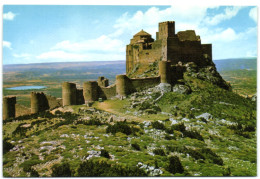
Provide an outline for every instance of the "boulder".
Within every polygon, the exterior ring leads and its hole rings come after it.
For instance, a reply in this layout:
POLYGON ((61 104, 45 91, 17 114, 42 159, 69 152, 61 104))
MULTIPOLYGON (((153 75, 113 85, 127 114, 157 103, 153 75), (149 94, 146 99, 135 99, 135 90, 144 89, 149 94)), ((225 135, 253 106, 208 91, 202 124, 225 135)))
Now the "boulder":
POLYGON ((257 101, 257 94, 254 94, 251 98, 252 101, 257 101))
POLYGON ((164 93, 171 92, 172 88, 172 86, 170 84, 166 83, 160 83, 157 87, 160 91, 164 93))
POLYGON ((190 94, 191 92, 191 88, 190 87, 186 85, 176 84, 173 88, 173 90, 171 91, 181 94, 190 94))

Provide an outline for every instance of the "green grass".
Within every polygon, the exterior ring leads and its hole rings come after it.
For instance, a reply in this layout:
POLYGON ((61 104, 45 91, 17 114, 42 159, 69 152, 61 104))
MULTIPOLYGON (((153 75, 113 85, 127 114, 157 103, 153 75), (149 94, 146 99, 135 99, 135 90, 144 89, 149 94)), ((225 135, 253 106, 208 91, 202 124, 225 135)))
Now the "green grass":
POLYGON ((234 92, 235 92, 242 95, 248 95, 250 96, 255 94, 256 93, 257 85, 257 71, 255 70, 247 70, 245 69, 243 70, 225 71, 221 71, 220 73, 225 80, 231 83, 234 92))

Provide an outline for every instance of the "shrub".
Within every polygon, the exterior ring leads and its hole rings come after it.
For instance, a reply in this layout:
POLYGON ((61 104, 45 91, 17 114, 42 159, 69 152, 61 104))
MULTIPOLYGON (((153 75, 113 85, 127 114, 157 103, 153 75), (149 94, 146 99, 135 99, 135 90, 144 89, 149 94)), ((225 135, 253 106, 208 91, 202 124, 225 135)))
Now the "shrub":
POLYGON ((169 134, 173 134, 174 132, 173 128, 167 128, 166 127, 165 132, 169 134))
POLYGON ((186 149, 185 153, 188 154, 192 157, 197 160, 200 159, 206 160, 205 159, 205 158, 199 151, 190 149, 186 149))
POLYGON ((133 168, 128 167, 124 167, 120 165, 116 164, 110 164, 104 161, 97 161, 95 162, 91 160, 89 160, 80 164, 79 168, 77 170, 78 173, 78 177, 104 177, 104 176, 108 177, 112 177, 121 176, 121 177, 126 176, 147 176, 147 175, 143 170, 136 167, 131 167, 133 168))
POLYGON ((102 125, 102 122, 99 120, 101 119, 93 118, 89 120, 85 123, 83 124, 88 125, 102 125))
POLYGON ((139 145, 140 144, 134 143, 130 145, 132 146, 130 147, 132 147, 136 150, 140 151, 141 149, 139 145))
POLYGON ((185 146, 170 146, 168 145, 167 144, 166 149, 171 152, 186 153, 187 149, 185 146))
POLYGON ((202 148, 201 151, 201 153, 203 153, 205 157, 206 158, 212 160, 212 162, 218 165, 223 165, 223 161, 221 157, 220 157, 210 149, 208 148, 202 148))
POLYGON ((166 140, 175 140, 176 139, 175 136, 172 136, 168 134, 166 134, 165 137, 166 140))
POLYGON ((176 156, 173 156, 169 157, 169 164, 167 168, 168 171, 174 174, 177 173, 183 173, 184 171, 184 169, 178 157, 176 156))
POLYGON ((196 131, 183 131, 184 136, 187 137, 193 138, 196 139, 203 141, 204 141, 203 137, 196 131))
POLYGON ((182 132, 184 132, 186 127, 185 127, 184 123, 178 123, 173 125, 172 124, 172 129, 175 130, 182 132))
POLYGON ((109 125, 106 130, 106 133, 110 133, 114 134, 118 132, 121 132, 127 135, 130 135, 132 132, 131 128, 124 122, 118 122, 113 125, 109 125))
POLYGON ((153 152, 155 155, 166 156, 166 155, 163 149, 154 149, 153 152))
POLYGON ((24 168, 25 167, 30 168, 30 167, 41 163, 44 161, 39 160, 38 156, 34 154, 33 154, 31 158, 28 160, 24 162, 19 166, 24 168))
POLYGON ((15 146, 7 141, 9 139, 5 138, 3 141, 3 154, 4 154, 8 152, 10 152, 8 151, 14 147, 15 146))
POLYGON ((107 151, 103 149, 102 148, 100 156, 103 157, 110 159, 110 155, 109 155, 108 151, 107 151))
POLYGON ((61 164, 57 164, 53 165, 51 169, 52 169, 52 173, 51 176, 54 177, 71 177, 72 175, 71 168, 70 170, 70 165, 68 163, 65 163, 61 164))
POLYGON ((29 172, 31 177, 39 177, 39 173, 31 167, 28 166, 24 166, 23 169, 24 172, 29 172))
POLYGON ((152 127, 156 129, 162 130, 166 129, 165 128, 164 124, 158 121, 154 121, 156 122, 152 122, 152 127))

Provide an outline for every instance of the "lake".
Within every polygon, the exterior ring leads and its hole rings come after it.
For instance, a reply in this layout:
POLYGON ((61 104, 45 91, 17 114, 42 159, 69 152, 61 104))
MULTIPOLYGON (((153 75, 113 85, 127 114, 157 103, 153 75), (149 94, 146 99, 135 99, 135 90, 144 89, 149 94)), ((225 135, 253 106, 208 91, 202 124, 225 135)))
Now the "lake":
POLYGON ((45 86, 16 86, 18 87, 5 88, 8 90, 30 90, 39 89, 43 89, 47 87, 45 86))

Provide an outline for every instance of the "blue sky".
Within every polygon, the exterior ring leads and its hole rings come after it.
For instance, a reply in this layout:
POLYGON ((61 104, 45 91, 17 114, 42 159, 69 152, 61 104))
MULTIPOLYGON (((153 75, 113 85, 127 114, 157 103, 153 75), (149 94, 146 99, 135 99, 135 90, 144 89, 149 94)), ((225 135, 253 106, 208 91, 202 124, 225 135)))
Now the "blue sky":
POLYGON ((52 5, 4 5, 3 12, 3 64, 14 64, 75 61, 96 61, 125 60, 125 47, 130 41, 134 34, 143 29, 149 33, 155 38, 155 32, 158 31, 158 23, 162 21, 175 21, 176 31, 194 29, 197 35, 201 36, 202 43, 213 43, 213 59, 239 58, 242 57, 257 57, 257 7, 253 6, 213 6, 209 7, 203 6, 116 6, 94 6, 86 5, 82 6, 74 5, 62 5, 58 6, 52 5))

